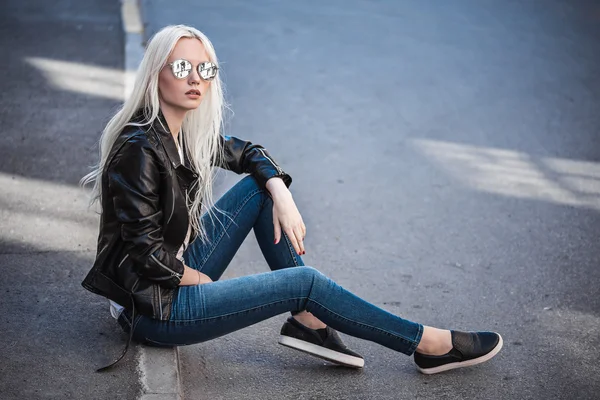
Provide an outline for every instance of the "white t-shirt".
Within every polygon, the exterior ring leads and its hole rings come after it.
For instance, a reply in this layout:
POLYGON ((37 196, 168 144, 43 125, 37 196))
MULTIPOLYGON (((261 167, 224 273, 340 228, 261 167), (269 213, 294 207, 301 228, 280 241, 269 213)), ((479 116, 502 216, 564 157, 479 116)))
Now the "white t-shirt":
MULTIPOLYGON (((188 228, 185 239, 176 256, 176 258, 183 262, 184 262, 183 254, 188 245, 191 234, 191 225, 188 225, 188 228)), ((113 301, 109 299, 110 307, 110 313, 113 318, 117 319, 124 309, 124 307, 113 301)), ((181 163, 184 163, 184 159, 182 147, 182 133, 180 132, 178 136, 179 142, 178 151, 181 163)))
MULTIPOLYGON (((183 254, 189 243, 189 241, 191 234, 191 225, 188 225, 188 229, 184 241, 177 254, 176 258, 183 262, 184 262, 183 254)), ((179 141, 178 152, 180 157, 180 161, 183 165, 184 161, 183 149, 182 138, 182 133, 180 132, 178 136, 179 141)))

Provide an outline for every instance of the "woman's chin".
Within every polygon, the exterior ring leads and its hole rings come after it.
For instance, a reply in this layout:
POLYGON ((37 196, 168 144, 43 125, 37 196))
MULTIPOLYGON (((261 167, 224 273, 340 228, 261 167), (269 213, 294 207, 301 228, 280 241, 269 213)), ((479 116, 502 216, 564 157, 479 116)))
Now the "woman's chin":
POLYGON ((185 101, 179 104, 180 108, 189 111, 197 109, 200 105, 202 101, 202 97, 198 99, 188 99, 185 101))

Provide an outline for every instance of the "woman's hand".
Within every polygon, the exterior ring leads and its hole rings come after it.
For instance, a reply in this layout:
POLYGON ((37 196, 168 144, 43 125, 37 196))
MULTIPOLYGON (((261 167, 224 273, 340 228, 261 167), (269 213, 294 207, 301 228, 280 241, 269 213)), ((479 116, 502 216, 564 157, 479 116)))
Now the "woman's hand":
POLYGON ((296 252, 300 255, 305 254, 304 243, 303 243, 306 233, 306 228, 301 216, 297 208, 290 192, 281 178, 271 178, 267 182, 266 186, 270 193, 273 200, 273 217, 275 244, 280 242, 282 229, 290 240, 296 252))
POLYGON ((207 275, 187 266, 184 266, 184 273, 182 277, 181 281, 179 285, 182 286, 191 286, 208 283, 212 282, 212 279, 207 275))

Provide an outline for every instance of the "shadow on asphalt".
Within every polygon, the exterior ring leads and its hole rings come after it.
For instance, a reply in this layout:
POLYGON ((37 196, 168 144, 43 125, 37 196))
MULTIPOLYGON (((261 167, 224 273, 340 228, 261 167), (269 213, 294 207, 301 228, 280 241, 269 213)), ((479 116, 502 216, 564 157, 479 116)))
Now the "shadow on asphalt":
POLYGON ((80 399, 135 398, 139 391, 135 354, 136 348, 131 349, 126 360, 107 373, 97 374, 94 370, 114 360, 125 345, 125 335, 109 315, 107 300, 83 290, 81 282, 94 261, 98 220, 92 211, 86 211, 86 196, 77 186, 79 180, 97 159, 97 141, 103 127, 122 100, 123 81, 123 42, 118 1, 9 1, 2 3, 0 15, 0 45, 8 62, 2 64, 0 86, 3 95, 0 101, 0 227, 0 263, 2 271, 0 286, 0 332, 3 339, 0 345, 0 392, 3 399, 75 398, 80 399))

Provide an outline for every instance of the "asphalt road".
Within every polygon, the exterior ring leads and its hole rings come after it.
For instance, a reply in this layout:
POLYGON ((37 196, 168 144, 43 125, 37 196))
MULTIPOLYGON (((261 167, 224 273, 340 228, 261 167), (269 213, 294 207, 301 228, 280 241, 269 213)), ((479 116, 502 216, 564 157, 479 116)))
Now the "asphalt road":
POLYGON ((7 0, 0 7, 0 47, 3 57, 0 69, 0 258, 0 399, 133 399, 140 391, 134 346, 125 360, 108 373, 98 374, 94 369, 106 364, 119 354, 125 342, 125 335, 108 313, 107 301, 84 290, 80 284, 94 261, 98 221, 93 211, 86 210, 87 197, 77 186, 78 181, 97 160, 96 142, 102 129, 123 98, 123 39, 118 2, 97 0, 21 1, 7 0))
MULTIPOLYGON (((600 4, 596 1, 332 1, 325 2, 142 0, 147 35, 167 24, 186 23, 205 31, 216 46, 234 115, 226 132, 264 144, 294 178, 293 194, 308 226, 305 261, 377 305, 421 323, 454 329, 495 330, 504 335, 505 348, 492 362, 476 368, 429 377, 417 374, 411 359, 375 344, 347 337, 347 342, 367 358, 364 372, 343 370, 276 345, 276 337, 284 315, 210 342, 181 349, 185 396, 197 399, 365 399, 438 398, 518 399, 595 398, 600 391, 600 251, 598 243, 600 220, 600 4)), ((252 237, 235 258, 227 277, 267 270, 252 237)))

